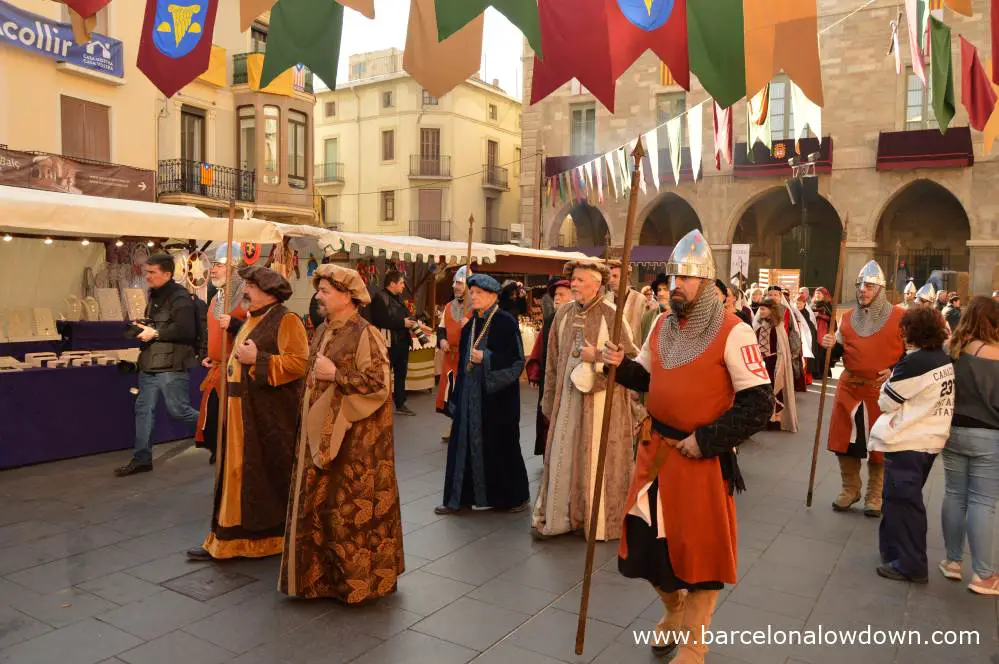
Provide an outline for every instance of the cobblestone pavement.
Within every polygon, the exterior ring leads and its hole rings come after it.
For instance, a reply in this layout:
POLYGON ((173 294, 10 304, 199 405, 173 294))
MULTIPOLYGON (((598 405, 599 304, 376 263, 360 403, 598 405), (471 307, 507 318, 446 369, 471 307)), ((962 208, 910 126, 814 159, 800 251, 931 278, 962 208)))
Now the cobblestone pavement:
MULTIPOLYGON (((367 608, 349 609, 327 601, 290 601, 276 592, 277 559, 208 564, 189 563, 182 552, 203 540, 214 478, 205 453, 187 442, 156 446, 155 472, 117 480, 110 471, 129 457, 126 451, 0 473, 0 662, 7 664, 219 664, 337 663, 446 664, 557 664, 562 661, 619 664, 657 661, 646 646, 635 646, 633 630, 649 629, 662 615, 659 601, 649 586, 617 575, 614 543, 598 545, 584 656, 572 653, 586 543, 573 535, 539 544, 529 536, 529 513, 502 514, 483 511, 439 518, 432 511, 441 499, 445 447, 439 439, 447 420, 434 413, 430 395, 412 395, 409 405, 421 415, 397 418, 396 451, 405 532, 406 572, 395 595, 367 608)), ((802 431, 796 434, 765 433, 744 444, 739 455, 749 491, 739 496, 739 584, 724 590, 712 623, 714 629, 913 629, 929 640, 934 630, 978 630, 979 646, 879 646, 731 645, 714 647, 706 660, 711 663, 812 664, 839 663, 999 662, 996 603, 942 578, 934 566, 944 556, 939 516, 943 487, 942 464, 937 463, 928 486, 930 583, 922 587, 883 580, 875 575, 877 522, 856 511, 835 515, 828 506, 838 490, 838 472, 829 453, 820 453, 814 507, 804 507, 818 397, 799 396, 802 431)), ((521 441, 535 494, 541 473, 541 458, 532 456, 535 391, 524 387, 521 441)))

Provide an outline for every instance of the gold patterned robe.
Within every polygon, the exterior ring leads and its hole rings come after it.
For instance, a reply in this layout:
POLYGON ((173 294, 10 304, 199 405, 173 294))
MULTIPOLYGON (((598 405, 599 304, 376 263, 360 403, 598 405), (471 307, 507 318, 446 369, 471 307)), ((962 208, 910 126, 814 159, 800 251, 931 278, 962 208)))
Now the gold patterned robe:
POLYGON ((392 404, 390 400, 390 367, 385 344, 379 332, 356 313, 345 321, 331 321, 320 327, 314 339, 302 408, 279 585, 279 591, 290 596, 308 598, 331 597, 353 605, 393 593, 404 566, 400 500, 395 472, 392 404), (312 379, 312 370, 319 354, 330 357, 338 371, 333 382, 312 379))

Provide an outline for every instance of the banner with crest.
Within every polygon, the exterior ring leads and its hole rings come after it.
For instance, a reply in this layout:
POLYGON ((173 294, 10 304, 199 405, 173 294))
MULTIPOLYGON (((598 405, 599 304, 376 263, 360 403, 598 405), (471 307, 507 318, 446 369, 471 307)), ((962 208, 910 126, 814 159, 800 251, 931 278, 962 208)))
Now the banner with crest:
POLYGON ((164 95, 169 98, 184 86, 206 70, 209 66, 218 0, 147 0, 138 54, 137 66, 164 95))

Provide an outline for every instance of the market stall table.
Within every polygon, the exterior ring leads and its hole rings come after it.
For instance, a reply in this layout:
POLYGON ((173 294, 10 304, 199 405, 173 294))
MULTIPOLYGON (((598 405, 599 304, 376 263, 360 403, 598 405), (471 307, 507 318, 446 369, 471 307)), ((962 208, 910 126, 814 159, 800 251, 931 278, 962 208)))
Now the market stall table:
MULTIPOLYGON (((138 385, 138 374, 124 371, 121 366, 94 366, 73 368, 39 369, 0 373, 0 420, 3 424, 0 436, 0 469, 131 448, 134 443, 134 396, 130 390, 138 385)), ((161 397, 157 410, 153 441, 157 443, 193 437, 193 427, 172 420, 161 397)), ((191 405, 197 405, 200 397, 199 386, 207 371, 199 366, 190 370, 191 405)))

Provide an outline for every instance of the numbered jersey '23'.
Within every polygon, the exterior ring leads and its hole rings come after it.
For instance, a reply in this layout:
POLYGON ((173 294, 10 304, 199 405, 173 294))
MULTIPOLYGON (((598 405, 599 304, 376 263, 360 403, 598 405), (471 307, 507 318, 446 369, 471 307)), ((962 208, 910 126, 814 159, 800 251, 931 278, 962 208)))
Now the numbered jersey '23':
POLYGON ((943 350, 929 351, 920 350, 907 354, 895 367, 890 378, 882 388, 879 404, 884 413, 872 429, 871 434, 872 442, 888 451, 895 449, 930 449, 942 447, 948 435, 954 408, 955 388, 954 368, 948 355, 943 350), (925 444, 917 444, 918 439, 924 439, 925 444))

